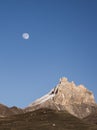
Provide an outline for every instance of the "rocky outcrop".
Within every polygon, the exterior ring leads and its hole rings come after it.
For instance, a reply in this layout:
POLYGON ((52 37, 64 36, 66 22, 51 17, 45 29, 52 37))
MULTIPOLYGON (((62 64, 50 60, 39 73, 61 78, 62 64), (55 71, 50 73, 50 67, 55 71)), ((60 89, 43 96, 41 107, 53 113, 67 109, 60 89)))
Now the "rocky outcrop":
POLYGON ((95 104, 94 96, 93 96, 92 92, 91 92, 82 85, 76 86, 74 82, 68 82, 67 78, 62 78, 61 80, 60 78, 60 83, 58 84, 54 90, 54 93, 58 92, 57 93, 56 95, 58 95, 54 97, 56 103, 60 103, 61 100, 61 104, 64 105, 73 104, 71 103, 75 104, 73 103, 80 104, 84 103, 87 104, 95 104))
POLYGON ((36 100, 36 101, 30 104, 25 110, 26 111, 33 111, 37 109, 44 108, 56 109, 60 111, 62 110, 62 111, 66 110, 67 111, 71 114, 79 118, 83 118, 89 115, 93 112, 95 112, 97 109, 97 105, 95 101, 93 93, 86 88, 82 85, 76 86, 74 82, 70 82, 66 79, 68 78, 61 78, 59 84, 47 94, 41 98, 36 100))

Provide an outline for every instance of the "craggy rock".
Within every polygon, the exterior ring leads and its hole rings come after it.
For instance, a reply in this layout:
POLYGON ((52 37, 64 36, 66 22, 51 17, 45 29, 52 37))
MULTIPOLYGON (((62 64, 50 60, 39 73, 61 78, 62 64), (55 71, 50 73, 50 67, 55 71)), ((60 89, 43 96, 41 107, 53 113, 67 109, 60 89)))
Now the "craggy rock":
POLYGON ((68 78, 61 78, 59 84, 47 94, 44 96, 38 99, 34 102, 30 104, 26 109, 25 107, 25 112, 29 111, 33 111, 41 108, 46 108, 55 109, 61 111, 61 110, 64 111, 64 110, 69 112, 71 114, 79 118, 83 118, 89 115, 93 112, 97 111, 97 105, 95 101, 93 93, 86 88, 82 85, 76 86, 74 82, 70 82, 66 79, 68 78))

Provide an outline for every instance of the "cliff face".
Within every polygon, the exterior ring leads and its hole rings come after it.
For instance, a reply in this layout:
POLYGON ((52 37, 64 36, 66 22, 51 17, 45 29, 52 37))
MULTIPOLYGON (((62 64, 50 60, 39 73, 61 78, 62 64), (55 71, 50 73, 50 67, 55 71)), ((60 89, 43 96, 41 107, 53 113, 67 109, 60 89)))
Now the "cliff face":
POLYGON ((93 93, 91 92, 82 85, 76 86, 74 82, 70 82, 66 79, 68 78, 61 78, 59 84, 47 94, 41 98, 30 104, 25 110, 26 111, 32 111, 37 109, 44 108, 56 109, 60 111, 61 110, 65 110, 69 112, 71 114, 79 118, 83 118, 91 114, 91 113, 96 111, 97 109, 97 105, 95 101, 93 93))
POLYGON ((55 90, 57 93, 55 97, 55 99, 54 97, 56 103, 60 103, 61 100, 61 104, 64 105, 73 104, 71 103, 75 104, 73 103, 80 104, 84 103, 87 104, 95 104, 94 96, 93 96, 92 92, 91 92, 88 90, 82 85, 76 86, 74 82, 67 82, 69 81, 65 78, 62 78, 60 81, 60 82, 55 89, 55 90))

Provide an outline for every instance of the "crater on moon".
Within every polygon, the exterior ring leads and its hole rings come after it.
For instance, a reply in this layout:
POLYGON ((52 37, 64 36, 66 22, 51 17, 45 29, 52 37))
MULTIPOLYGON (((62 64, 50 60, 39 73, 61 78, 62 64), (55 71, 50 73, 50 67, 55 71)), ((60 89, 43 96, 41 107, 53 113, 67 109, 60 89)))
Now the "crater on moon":
POLYGON ((28 38, 29 40, 29 34, 27 33, 23 33, 22 35, 23 39, 27 40, 28 38))

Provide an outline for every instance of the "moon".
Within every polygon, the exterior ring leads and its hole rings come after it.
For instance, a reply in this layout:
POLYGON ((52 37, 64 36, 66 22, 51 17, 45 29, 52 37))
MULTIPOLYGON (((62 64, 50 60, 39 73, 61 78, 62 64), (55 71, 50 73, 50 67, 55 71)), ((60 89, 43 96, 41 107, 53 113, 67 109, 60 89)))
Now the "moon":
POLYGON ((22 35, 23 39, 28 40, 29 38, 29 33, 23 33, 22 35))

